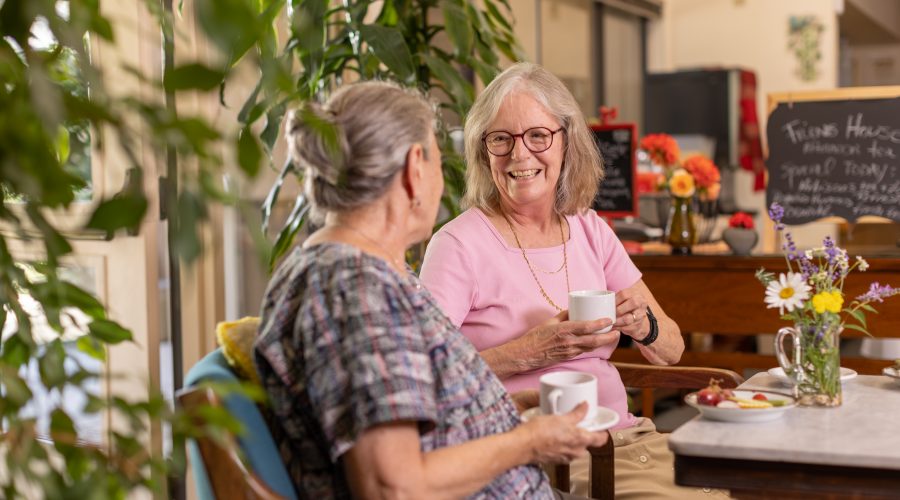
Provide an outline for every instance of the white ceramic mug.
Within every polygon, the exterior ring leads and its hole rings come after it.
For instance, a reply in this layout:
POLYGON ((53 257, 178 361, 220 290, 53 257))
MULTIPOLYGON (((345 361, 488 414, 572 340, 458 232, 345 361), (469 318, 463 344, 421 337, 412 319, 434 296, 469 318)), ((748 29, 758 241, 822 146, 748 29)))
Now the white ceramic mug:
POLYGON ((563 371, 545 374, 540 377, 540 406, 543 414, 564 414, 570 412, 583 401, 588 403, 588 412, 582 422, 590 421, 597 413, 597 378, 589 373, 570 371, 563 371))
MULTIPOLYGON (((616 315, 616 305, 615 292, 604 290, 581 290, 569 292, 569 320, 583 321, 594 320, 602 318, 608 318, 615 323, 616 315)), ((605 333, 611 331, 612 325, 594 332, 595 333, 605 333)))

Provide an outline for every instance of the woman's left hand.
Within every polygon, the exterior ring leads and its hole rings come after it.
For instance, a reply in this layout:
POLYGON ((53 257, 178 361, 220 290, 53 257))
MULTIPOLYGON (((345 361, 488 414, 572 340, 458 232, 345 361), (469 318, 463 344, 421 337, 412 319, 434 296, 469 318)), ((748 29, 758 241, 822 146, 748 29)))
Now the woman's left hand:
POLYGON ((613 328, 618 329, 622 334, 627 335, 638 341, 646 339, 652 329, 647 314, 648 307, 652 310, 657 322, 657 335, 648 346, 638 345, 644 357, 653 364, 662 365, 670 365, 678 362, 684 349, 684 341, 678 326, 664 311, 644 282, 640 279, 637 283, 626 289, 616 292, 616 319, 613 328))
POLYGON ((647 319, 647 313, 648 301, 637 287, 633 287, 616 292, 616 319, 613 328, 637 340, 643 339, 650 331, 650 325, 647 319))

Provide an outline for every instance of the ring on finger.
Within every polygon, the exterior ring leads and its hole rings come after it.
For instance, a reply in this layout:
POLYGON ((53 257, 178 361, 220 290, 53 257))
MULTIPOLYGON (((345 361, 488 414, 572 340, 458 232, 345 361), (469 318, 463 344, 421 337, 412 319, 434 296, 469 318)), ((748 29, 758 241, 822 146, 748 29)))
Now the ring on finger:
POLYGON ((638 320, 634 311, 631 311, 631 314, 633 319, 633 323, 637 323, 638 320))

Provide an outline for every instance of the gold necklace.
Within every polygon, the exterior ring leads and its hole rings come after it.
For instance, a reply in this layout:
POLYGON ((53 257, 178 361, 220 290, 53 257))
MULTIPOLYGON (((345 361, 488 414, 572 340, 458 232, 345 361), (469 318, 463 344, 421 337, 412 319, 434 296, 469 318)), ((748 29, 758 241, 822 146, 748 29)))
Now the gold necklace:
POLYGON ((363 238, 377 247, 394 265, 397 270, 405 269, 405 267, 398 259, 391 257, 391 253, 377 241, 371 238, 355 227, 346 223, 339 223, 335 226, 348 228, 363 238))
MULTIPOLYGON (((534 268, 529 260, 525 251, 511 222, 504 212, 501 212, 510 229, 526 263, 534 279, 537 284, 542 295, 549 304, 560 312, 564 310, 553 301, 543 287, 536 274, 534 268)), ((571 291, 567 265, 567 256, 566 243, 562 226, 562 219, 560 218, 559 223, 560 231, 563 247, 563 253, 564 257, 563 264, 563 268, 565 272, 567 288, 567 293, 571 291)))

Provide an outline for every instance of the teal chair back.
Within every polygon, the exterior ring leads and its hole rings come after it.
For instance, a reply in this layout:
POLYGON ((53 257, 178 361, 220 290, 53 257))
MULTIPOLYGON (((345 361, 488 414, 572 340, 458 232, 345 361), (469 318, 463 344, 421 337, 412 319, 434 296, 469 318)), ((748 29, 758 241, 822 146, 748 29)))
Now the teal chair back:
MULTIPOLYGON (((216 491, 227 491, 228 498, 281 498, 291 500, 297 499, 294 488, 268 427, 257 405, 243 394, 230 393, 223 396, 220 402, 211 390, 198 387, 204 382, 236 382, 240 380, 228 364, 220 348, 207 355, 188 371, 185 381, 185 389, 179 394, 179 399, 184 407, 201 402, 208 404, 220 404, 242 423, 246 432, 236 438, 236 444, 245 459, 246 469, 233 450, 224 450, 210 442, 199 443, 193 439, 188 442, 188 457, 194 469, 195 486, 200 500, 216 500, 216 491), (246 494, 235 494, 233 485, 227 485, 227 481, 235 481, 234 477, 209 477, 207 470, 213 470, 221 476, 234 476, 228 471, 236 468, 235 473, 247 473, 251 484, 242 485, 246 494), (204 459, 217 461, 216 464, 205 463, 204 459), (219 487, 213 484, 221 482, 219 487)), ((219 498, 225 497, 221 492, 219 498)))

